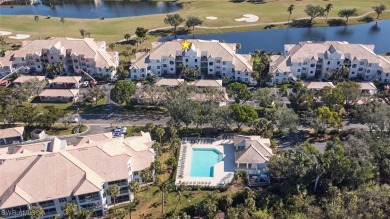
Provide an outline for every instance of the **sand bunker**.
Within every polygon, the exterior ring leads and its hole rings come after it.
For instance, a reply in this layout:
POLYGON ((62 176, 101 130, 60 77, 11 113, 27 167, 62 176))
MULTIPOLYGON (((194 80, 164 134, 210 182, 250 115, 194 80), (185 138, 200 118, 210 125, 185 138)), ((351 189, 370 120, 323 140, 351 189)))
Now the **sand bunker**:
POLYGON ((206 19, 211 20, 217 20, 218 18, 213 16, 209 16, 207 17, 206 18, 206 19))
POLYGON ((12 35, 11 34, 13 33, 5 31, 0 31, 0 36, 12 35))
POLYGON ((255 15, 251 14, 244 14, 242 18, 234 19, 235 21, 242 22, 242 21, 247 22, 257 22, 259 19, 259 17, 255 15))
POLYGON ((30 37, 30 35, 26 34, 16 34, 16 36, 9 36, 9 38, 14 39, 26 39, 30 37))

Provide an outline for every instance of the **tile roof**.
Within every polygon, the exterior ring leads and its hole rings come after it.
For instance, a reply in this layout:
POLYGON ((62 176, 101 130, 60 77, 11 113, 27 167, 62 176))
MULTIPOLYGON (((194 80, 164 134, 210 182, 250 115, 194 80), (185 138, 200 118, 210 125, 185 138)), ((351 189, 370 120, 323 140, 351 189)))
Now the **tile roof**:
POLYGON ((363 83, 359 83, 361 91, 362 90, 375 90, 377 89, 375 85, 371 82, 361 82, 363 83))
POLYGON ((245 146, 245 148, 236 152, 235 155, 235 162, 238 163, 263 163, 267 162, 272 155, 273 155, 272 150, 270 147, 270 139, 266 138, 262 138, 259 136, 235 136, 233 142, 235 146, 245 146))
POLYGON ((159 79, 156 83, 156 85, 163 86, 177 86, 182 83, 184 83, 184 79, 172 79, 166 78, 163 78, 159 79))
POLYGON ((36 54, 40 56, 42 54, 43 50, 54 49, 60 50, 61 54, 64 55, 68 54, 71 55, 84 55, 85 58, 89 58, 94 60, 96 64, 96 67, 106 67, 115 65, 115 59, 112 54, 109 54, 105 49, 101 49, 102 42, 95 42, 93 38, 76 39, 74 38, 50 38, 52 39, 44 40, 24 41, 22 47, 18 50, 7 53, 4 57, 0 58, 0 65, 9 65, 11 60, 15 57, 24 57, 28 54, 36 54))
POLYGON ((194 86, 199 87, 222 87, 222 80, 216 80, 200 79, 202 80, 198 80, 193 83, 194 86))
MULTIPOLYGON (((252 66, 250 62, 250 55, 246 55, 236 54, 235 44, 222 43, 218 41, 214 40, 209 41, 205 40, 193 39, 191 40, 186 40, 191 43, 191 50, 196 51, 198 57, 202 56, 200 52, 207 51, 207 57, 220 57, 224 61, 230 61, 235 65, 235 70, 240 71, 249 70, 247 71, 252 71, 252 66)), ((160 42, 152 43, 153 48, 151 52, 147 54, 143 54, 138 57, 135 61, 132 67, 137 67, 142 68, 146 67, 150 59, 155 60, 160 60, 162 56, 169 57, 176 57, 176 54, 182 52, 182 47, 180 43, 178 43, 182 40, 174 40, 176 41, 160 42)))
POLYGON ((324 88, 324 87, 328 87, 335 88, 334 84, 331 82, 309 82, 311 83, 307 84, 307 89, 311 89, 320 90, 324 88))
POLYGON ((39 96, 46 97, 74 97, 78 95, 79 95, 79 89, 44 89, 39 95, 39 96))
POLYGON ((285 47, 287 54, 283 55, 279 55, 271 56, 270 71, 272 74, 278 71, 285 72, 290 72, 290 67, 292 63, 301 63, 307 60, 325 58, 328 56, 328 52, 331 53, 337 52, 341 53, 341 59, 348 59, 352 60, 356 59, 361 60, 366 60, 370 63, 379 63, 382 67, 382 64, 387 66, 385 67, 390 69, 390 63, 386 64, 384 59, 374 53, 374 45, 356 44, 350 44, 347 42, 334 41, 316 42, 306 41, 308 42, 301 42, 297 44, 285 44, 285 47))
POLYGON ((0 129, 0 138, 9 138, 22 136, 24 132, 24 127, 14 127, 16 128, 12 128, 0 129))
POLYGON ((139 171, 149 167, 154 158, 154 153, 151 147, 153 142, 150 137, 150 133, 141 133, 141 136, 134 136, 126 139, 122 138, 106 139, 95 136, 91 136, 88 138, 100 139, 104 139, 101 141, 92 142, 54 152, 44 152, 8 154, 0 154, 0 201, 0 208, 5 208, 65 197, 72 195, 77 195, 100 191, 104 182, 125 179, 129 178, 128 168, 127 164, 131 161, 131 167, 132 171, 139 171))
POLYGON ((26 83, 26 82, 34 80, 43 81, 45 80, 45 76, 33 76, 25 75, 21 75, 21 76, 14 80, 13 83, 26 83))
POLYGON ((52 83, 66 83, 70 84, 72 83, 76 84, 80 82, 82 78, 81 76, 59 76, 55 77, 52 81, 52 83))

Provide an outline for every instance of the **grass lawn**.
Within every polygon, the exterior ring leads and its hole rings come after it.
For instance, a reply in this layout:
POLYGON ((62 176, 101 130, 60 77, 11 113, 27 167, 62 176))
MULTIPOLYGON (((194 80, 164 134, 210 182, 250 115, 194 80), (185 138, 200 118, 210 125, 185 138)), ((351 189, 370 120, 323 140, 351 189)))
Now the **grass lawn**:
MULTIPOLYGON (((150 187, 144 186, 142 187, 141 192, 137 194, 137 198, 140 202, 137 207, 135 212, 132 212, 132 218, 138 218, 140 215, 145 214, 143 215, 151 214, 153 218, 160 218, 161 214, 161 193, 158 192, 158 186, 151 185, 150 187)), ((200 191, 202 190, 190 191, 183 191, 180 202, 175 192, 169 193, 167 198, 168 202, 164 206, 164 212, 167 213, 174 210, 175 208, 178 210, 188 207, 203 200, 206 196, 206 194, 212 191, 200 191)), ((232 194, 244 188, 240 186, 238 187, 232 186, 226 191, 219 194, 221 195, 232 194)), ((163 165, 163 169, 167 169, 164 163, 170 156, 170 152, 165 152, 158 159, 163 165)), ((163 173, 158 175, 158 181, 161 182, 168 180, 170 174, 166 171, 163 173)), ((167 149, 169 145, 164 145, 163 149, 167 149)), ((127 214, 125 218, 130 218, 127 214)), ((119 208, 122 205, 118 205, 119 208)))
POLYGON ((63 110, 68 114, 72 114, 77 113, 77 110, 79 110, 79 113, 92 113, 98 111, 106 102, 106 98, 101 99, 99 100, 97 105, 96 106, 94 102, 92 103, 87 102, 77 103, 70 102, 68 103, 48 103, 40 102, 36 97, 31 103, 36 105, 40 111, 43 111, 45 106, 52 106, 63 110))
MULTIPOLYGON (((317 0, 308 0, 294 1, 286 0, 270 1, 263 4, 259 4, 247 2, 239 3, 235 3, 228 0, 199 0, 195 1, 189 0, 178 1, 184 8, 178 12, 184 19, 190 15, 199 17, 204 20, 203 26, 211 27, 240 25, 245 27, 248 23, 234 21, 235 18, 239 18, 244 14, 254 14, 260 17, 259 21, 254 23, 260 26, 213 30, 197 29, 195 33, 208 33, 238 31, 261 29, 265 23, 286 21, 288 17, 287 7, 292 3, 296 6, 291 16, 291 20, 296 18, 307 17, 303 10, 307 4, 321 5, 323 6, 328 3, 332 3, 334 7, 328 17, 337 17, 337 14, 340 9, 357 8, 359 15, 372 11, 372 5, 384 4, 390 9, 390 2, 381 0, 373 0, 369 1, 357 0, 333 0, 329 1, 317 0), (206 20, 205 16, 216 16, 219 20, 206 20)), ((32 35, 32 39, 51 37, 81 37, 79 30, 84 29, 88 30, 93 38, 111 43, 123 39, 124 33, 129 33, 134 34, 136 27, 144 27, 148 29, 163 27, 168 26, 163 22, 165 14, 152 15, 122 18, 115 18, 102 20, 94 19, 79 19, 67 18, 63 26, 60 22, 60 18, 40 19, 39 22, 34 22, 34 15, 0 16, 1 30, 13 32, 14 34, 23 33, 32 35)), ((390 13, 386 12, 381 15, 381 19, 390 18, 390 13)), ((317 25, 325 24, 323 20, 317 19, 317 25)), ((356 20, 351 19, 349 24, 356 23, 356 20)), ((149 46, 148 41, 142 44, 149 46)), ((10 42, 15 42, 8 39, 6 40, 10 42)), ((370 16, 376 17, 374 13, 370 16)))
POLYGON ((75 126, 76 128, 76 125, 68 125, 66 129, 65 126, 61 124, 62 125, 55 124, 57 125, 54 125, 49 129, 45 131, 48 135, 61 136, 65 135, 69 135, 72 134, 72 131, 75 126))

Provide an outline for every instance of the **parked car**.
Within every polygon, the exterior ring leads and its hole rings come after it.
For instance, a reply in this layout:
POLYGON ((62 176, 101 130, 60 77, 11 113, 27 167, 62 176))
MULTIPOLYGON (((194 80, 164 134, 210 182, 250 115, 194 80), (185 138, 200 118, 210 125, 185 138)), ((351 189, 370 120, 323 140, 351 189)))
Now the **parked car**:
POLYGON ((81 86, 84 87, 88 87, 89 85, 89 81, 85 81, 81 83, 81 86))
POLYGON ((127 130, 127 128, 126 127, 120 128, 116 127, 114 130, 114 134, 116 132, 124 134, 126 134, 127 130))
POLYGON ((124 131, 127 131, 127 128, 123 126, 118 126, 114 128, 116 129, 120 129, 124 131))
POLYGON ((122 132, 114 131, 113 134, 114 137, 124 137, 124 134, 122 132))

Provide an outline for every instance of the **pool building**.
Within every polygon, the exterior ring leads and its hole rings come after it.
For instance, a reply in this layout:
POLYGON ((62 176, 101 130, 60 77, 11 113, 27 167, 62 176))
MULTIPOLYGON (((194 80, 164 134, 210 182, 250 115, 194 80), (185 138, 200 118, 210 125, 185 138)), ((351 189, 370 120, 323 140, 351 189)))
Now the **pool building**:
POLYGON ((248 176, 248 184, 252 186, 256 186, 269 184, 266 165, 272 155, 272 151, 270 147, 270 140, 262 138, 259 136, 246 136, 239 135, 228 138, 186 138, 182 140, 179 156, 179 162, 176 177, 176 184, 181 184, 201 186, 223 186, 231 182, 234 176, 234 171, 239 170, 247 172, 248 176))

